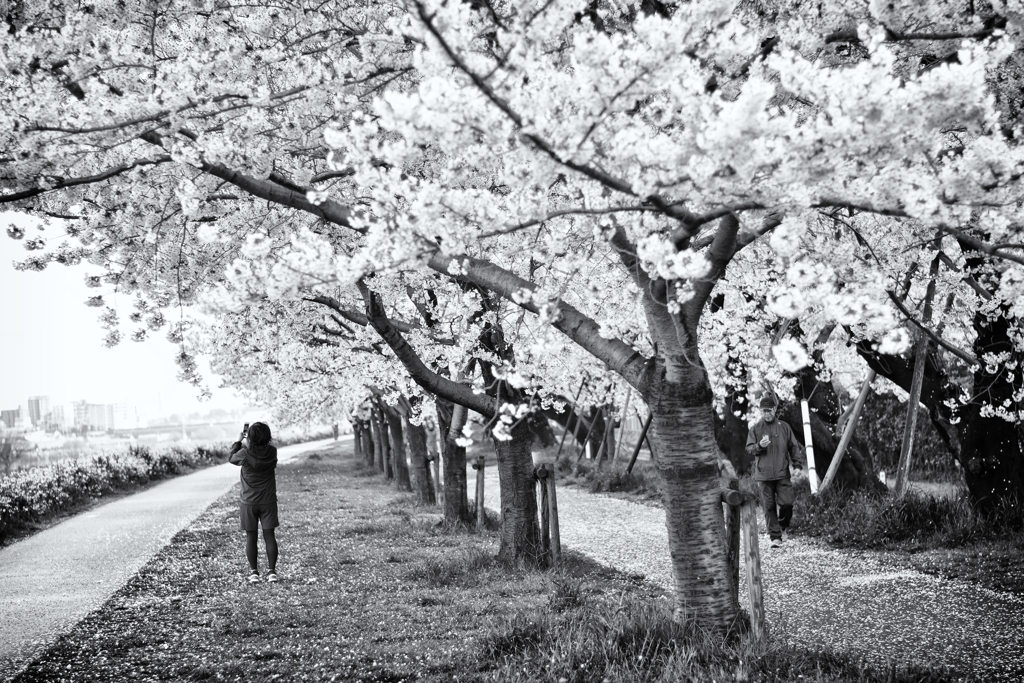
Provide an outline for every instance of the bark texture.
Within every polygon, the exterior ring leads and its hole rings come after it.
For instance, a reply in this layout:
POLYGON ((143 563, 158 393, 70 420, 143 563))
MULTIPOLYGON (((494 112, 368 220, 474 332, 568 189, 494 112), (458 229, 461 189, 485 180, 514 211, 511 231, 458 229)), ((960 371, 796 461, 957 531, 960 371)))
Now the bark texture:
POLYGON ((453 411, 453 403, 439 397, 435 399, 442 452, 444 488, 444 520, 446 525, 451 526, 470 522, 472 518, 468 501, 467 478, 467 468, 465 448, 456 444, 449 434, 453 411))
POLYGON ((703 368, 683 362, 672 368, 658 368, 644 396, 653 415, 652 434, 658 454, 656 466, 664 482, 664 502, 670 550, 674 571, 675 610, 678 618, 693 617, 714 631, 725 631, 734 624, 737 612, 728 559, 718 472, 719 451, 715 438, 711 389, 703 368))
POLYGON ((384 408, 384 410, 390 432, 392 445, 391 458, 394 478, 398 489, 402 491, 412 491, 410 475, 408 465, 406 448, 403 430, 403 418, 397 410, 389 406, 384 408))
POLYGON ((436 503, 433 483, 428 460, 429 456, 426 431, 423 426, 413 424, 405 417, 403 424, 407 436, 407 440, 413 488, 416 491, 419 503, 425 505, 432 505, 436 503))
POLYGON ((533 435, 528 425, 524 422, 510 430, 513 438, 508 441, 494 440, 500 486, 501 513, 502 517, 499 557, 536 566, 543 560, 537 514, 536 482, 534 477, 531 447, 533 435))

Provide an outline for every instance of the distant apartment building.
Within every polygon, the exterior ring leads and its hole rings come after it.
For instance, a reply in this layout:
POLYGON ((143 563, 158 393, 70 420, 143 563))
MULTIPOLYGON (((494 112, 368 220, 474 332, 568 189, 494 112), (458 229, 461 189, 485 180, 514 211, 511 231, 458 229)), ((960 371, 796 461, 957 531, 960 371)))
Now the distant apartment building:
POLYGON ((50 400, 48 396, 34 396, 28 398, 28 416, 32 426, 36 428, 44 428, 46 422, 49 417, 50 411, 50 400))
POLYGON ((83 428, 89 431, 107 431, 113 429, 115 424, 113 404, 95 404, 84 401, 72 402, 74 421, 74 426, 79 429, 83 428))
POLYGON ((112 404, 112 428, 118 430, 138 429, 142 424, 137 407, 131 404, 125 403, 112 404))
POLYGON ((0 411, 0 419, 6 429, 19 429, 24 427, 23 416, 22 418, 20 406, 18 409, 4 410, 0 411))

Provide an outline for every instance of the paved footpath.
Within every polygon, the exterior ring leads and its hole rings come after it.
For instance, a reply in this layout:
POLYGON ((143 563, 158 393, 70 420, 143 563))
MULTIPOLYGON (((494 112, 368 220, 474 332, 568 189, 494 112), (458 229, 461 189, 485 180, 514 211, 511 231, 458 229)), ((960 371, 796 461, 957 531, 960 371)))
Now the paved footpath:
MULTIPOLYGON (((838 551, 816 541, 799 538, 788 539, 781 549, 770 549, 763 528, 760 542, 767 627, 775 637, 817 648, 824 646, 871 660, 915 661, 923 664, 944 666, 980 681, 1024 681, 1024 596, 986 589, 972 583, 941 578, 915 571, 894 568, 883 552, 838 551)), ((664 510, 602 495, 593 495, 577 487, 558 487, 559 524, 563 547, 576 550, 603 564, 625 572, 644 575, 648 580, 671 591, 672 578, 664 510)), ((500 508, 497 469, 488 466, 485 477, 485 504, 496 511, 500 508)), ((471 497, 476 473, 469 469, 471 497)), ((746 590, 741 590, 741 604, 746 604, 746 590)))
MULTIPOLYGON (((197 518, 207 507, 239 481, 239 467, 225 463, 166 481, 146 490, 89 510, 0 550, 0 681, 7 681, 90 612, 100 607, 179 532, 197 518)), ((303 453, 335 444, 333 438, 279 448, 279 462, 283 463, 303 453)))

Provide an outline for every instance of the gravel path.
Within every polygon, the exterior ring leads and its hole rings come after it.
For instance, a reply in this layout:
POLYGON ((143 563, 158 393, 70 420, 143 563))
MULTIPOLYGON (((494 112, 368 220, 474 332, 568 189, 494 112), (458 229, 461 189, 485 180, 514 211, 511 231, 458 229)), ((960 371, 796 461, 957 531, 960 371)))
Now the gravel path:
MULTIPOLYGON (((100 607, 181 530, 190 524, 213 502, 238 482, 239 470, 235 465, 223 464, 171 479, 146 490, 95 508, 0 550, 0 681, 8 680, 90 612, 100 607)), ((280 448, 279 459, 283 463, 301 453, 334 444, 332 439, 280 448)))
MULTIPOLYGON (((882 552, 838 551, 812 540, 790 539, 782 549, 771 550, 760 519, 766 621, 773 636, 815 647, 825 646, 869 659, 937 665, 987 681, 1024 681, 1024 598, 913 571, 893 569, 882 552)), ((575 487, 558 487, 560 533, 563 546, 577 550, 599 562, 625 572, 644 575, 649 581, 670 589, 671 571, 663 510, 583 491, 575 487)), ((498 481, 495 467, 487 470, 485 497, 487 506, 498 510, 498 481)))

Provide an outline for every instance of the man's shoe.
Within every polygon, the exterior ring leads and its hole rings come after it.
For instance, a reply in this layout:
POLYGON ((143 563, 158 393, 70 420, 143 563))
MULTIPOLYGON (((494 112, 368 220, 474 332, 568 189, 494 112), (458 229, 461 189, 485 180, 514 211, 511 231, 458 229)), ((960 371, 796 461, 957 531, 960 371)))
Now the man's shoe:
POLYGON ((783 542, 781 538, 776 538, 778 539, 772 539, 771 544, 771 548, 781 548, 783 544, 783 542))
POLYGON ((249 575, 247 579, 249 583, 256 583, 260 581, 260 576, 257 570, 253 570, 249 575))
POLYGON ((267 581, 271 583, 277 582, 280 580, 275 570, 270 570, 267 575, 267 581))

